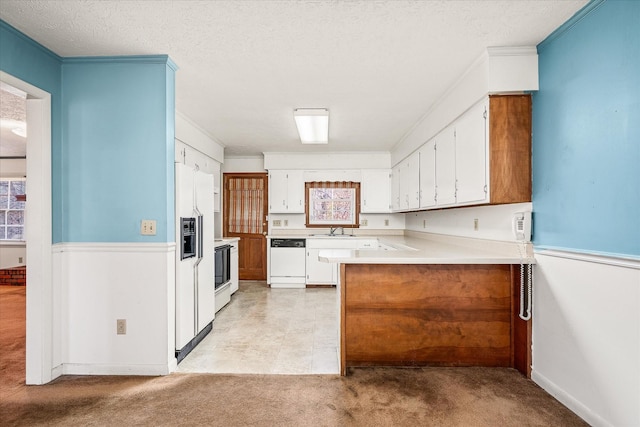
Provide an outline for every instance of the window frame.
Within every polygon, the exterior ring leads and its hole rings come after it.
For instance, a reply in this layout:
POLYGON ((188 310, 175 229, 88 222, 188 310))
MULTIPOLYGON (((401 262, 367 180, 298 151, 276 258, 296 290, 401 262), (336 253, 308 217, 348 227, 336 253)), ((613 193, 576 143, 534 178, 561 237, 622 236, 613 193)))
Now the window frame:
POLYGON ((354 228, 360 228, 360 201, 361 194, 359 182, 345 181, 315 181, 313 182, 305 182, 305 226, 308 228, 326 228, 331 227, 354 228), (313 207, 313 202, 310 198, 310 189, 314 188, 328 188, 332 189, 339 188, 355 189, 354 206, 354 221, 352 224, 334 223, 312 224, 310 222, 310 214, 313 207))
POLYGON ((4 223, 0 225, 0 227, 4 228, 4 237, 0 237, 0 244, 14 243, 22 243, 26 242, 25 226, 26 208, 26 189, 27 181, 25 177, 1 177, 0 181, 7 182, 7 204, 6 208, 0 207, 0 211, 4 211, 5 213, 4 223), (16 200, 24 204, 21 209, 12 209, 10 206, 12 192, 11 191, 11 182, 24 182, 24 193, 18 195, 25 199, 23 200, 16 200), (18 227, 22 228, 22 239, 11 239, 7 238, 8 234, 6 230, 10 227, 18 227), (18 224, 9 224, 8 221, 9 212, 13 211, 22 212, 22 223, 18 224))

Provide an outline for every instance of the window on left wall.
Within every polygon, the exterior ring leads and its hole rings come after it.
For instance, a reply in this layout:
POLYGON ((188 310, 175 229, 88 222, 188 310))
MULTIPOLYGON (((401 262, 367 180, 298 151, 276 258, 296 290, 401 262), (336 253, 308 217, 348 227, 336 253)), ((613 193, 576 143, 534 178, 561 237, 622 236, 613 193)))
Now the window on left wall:
POLYGON ((0 178, 0 240, 5 241, 24 241, 25 237, 24 231, 25 209, 26 180, 23 178, 0 178))

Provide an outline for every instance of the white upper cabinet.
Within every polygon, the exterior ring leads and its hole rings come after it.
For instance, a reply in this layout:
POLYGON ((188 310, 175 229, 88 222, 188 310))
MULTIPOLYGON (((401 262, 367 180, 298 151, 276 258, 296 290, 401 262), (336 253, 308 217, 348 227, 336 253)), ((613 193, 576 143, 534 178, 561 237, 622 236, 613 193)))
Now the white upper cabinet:
POLYGON ((269 172, 269 209, 270 213, 305 213, 304 199, 305 201, 303 171, 299 170, 274 170, 269 172))
POLYGON ((401 211, 472 205, 531 202, 531 95, 493 95, 475 105, 450 125, 426 143, 415 153, 393 167, 393 191, 398 193, 392 197, 393 211, 401 211), (419 207, 414 206, 416 187, 419 192, 419 207), (414 169, 416 155, 419 159, 418 172, 414 169))
POLYGON ((456 201, 456 163, 455 134, 453 126, 450 126, 436 136, 435 140, 436 156, 436 204, 438 207, 455 205, 456 201))
POLYGON ((390 197, 391 185, 391 179, 390 181, 391 171, 388 169, 363 169, 361 176, 361 213, 386 213, 390 212, 391 196, 390 197))
POLYGON ((420 208, 429 208, 436 205, 436 159, 435 140, 433 139, 425 144, 419 151, 420 159, 420 208))
POLYGON ((392 185, 391 194, 391 199, 392 211, 396 212, 401 210, 401 193, 400 189, 402 168, 402 164, 398 164, 392 170, 391 187, 392 185))
POLYGON ((467 204, 476 204, 488 201, 488 150, 487 144, 488 138, 487 119, 487 102, 485 101, 475 106, 462 116, 455 124, 456 189, 456 201, 458 205, 467 204))

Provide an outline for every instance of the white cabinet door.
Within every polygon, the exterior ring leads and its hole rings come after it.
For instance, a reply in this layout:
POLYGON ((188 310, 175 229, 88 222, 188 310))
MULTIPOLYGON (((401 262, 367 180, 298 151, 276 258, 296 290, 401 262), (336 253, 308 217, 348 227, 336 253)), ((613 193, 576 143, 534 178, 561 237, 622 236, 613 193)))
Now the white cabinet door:
POLYGON ((454 129, 451 125, 442 132, 435 138, 436 150, 436 168, 437 206, 447 206, 455 204, 456 200, 456 194, 455 181, 456 177, 455 146, 455 138, 454 129))
POLYGON ((420 206, 420 152, 416 152, 408 158, 406 180, 407 178, 407 192, 406 196, 407 204, 406 208, 409 210, 417 210, 420 206))
POLYGON ((277 170, 269 171, 269 187, 268 191, 269 197, 269 209, 270 213, 288 213, 287 199, 288 187, 287 171, 277 170))
POLYGON ((387 169, 371 169, 369 170, 362 170, 361 201, 361 213, 386 213, 390 211, 390 195, 391 183, 390 176, 391 172, 387 169))
POLYGON ((304 201, 305 199, 304 188, 304 178, 302 170, 274 170, 269 172, 269 209, 270 213, 305 213, 304 201))
POLYGON ((487 146, 486 103, 483 102, 475 106, 461 117, 456 123, 455 141, 456 153, 456 200, 457 204, 473 204, 485 201, 487 197, 487 146))
POLYGON ((288 213, 305 213, 305 185, 303 171, 301 170, 293 170, 291 171, 287 171, 287 197, 288 213))
POLYGON ((391 184, 391 203, 393 212, 397 212, 401 210, 401 200, 400 202, 401 195, 400 191, 401 181, 401 175, 402 163, 395 166, 392 171, 391 184))
POLYGON ((429 208, 436 205, 436 161, 435 140, 433 139, 425 144, 419 151, 420 155, 420 208, 429 208))
POLYGON ((321 249, 307 248, 306 271, 306 284, 336 284, 337 271, 337 267, 335 263, 330 263, 322 262, 318 260, 319 253, 321 249))

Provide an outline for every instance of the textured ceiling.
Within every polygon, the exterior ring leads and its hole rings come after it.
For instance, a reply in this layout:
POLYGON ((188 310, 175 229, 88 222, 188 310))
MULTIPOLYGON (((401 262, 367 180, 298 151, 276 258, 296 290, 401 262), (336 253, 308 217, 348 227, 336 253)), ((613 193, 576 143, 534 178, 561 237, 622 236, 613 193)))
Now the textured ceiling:
POLYGON ((26 138, 13 132, 16 128, 26 131, 26 94, 8 85, 1 83, 0 86, 0 157, 22 157, 26 156, 26 138))
POLYGON ((386 151, 392 148, 443 93, 487 47, 536 45, 583 6, 588 0, 494 1, 322 1, 135 1, 85 0, 43 1, 1 0, 0 18, 62 56, 168 54, 178 65, 176 102, 178 110, 226 146, 226 155, 252 155, 265 151, 386 151), (330 109, 330 142, 328 146, 302 146, 298 139, 293 118, 293 108, 321 107, 330 109))

